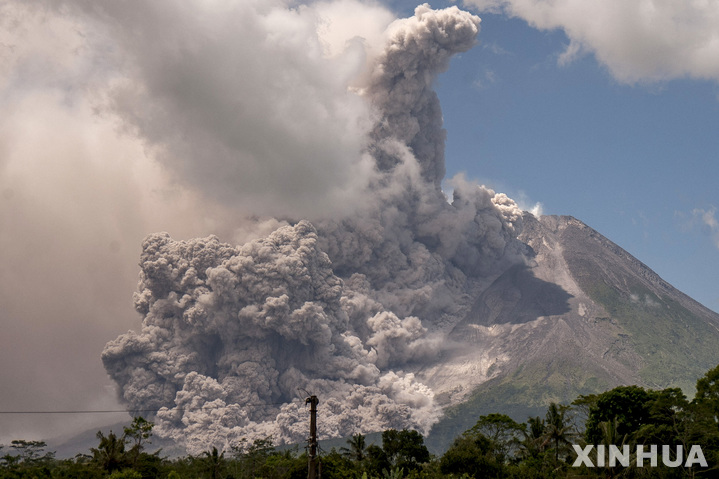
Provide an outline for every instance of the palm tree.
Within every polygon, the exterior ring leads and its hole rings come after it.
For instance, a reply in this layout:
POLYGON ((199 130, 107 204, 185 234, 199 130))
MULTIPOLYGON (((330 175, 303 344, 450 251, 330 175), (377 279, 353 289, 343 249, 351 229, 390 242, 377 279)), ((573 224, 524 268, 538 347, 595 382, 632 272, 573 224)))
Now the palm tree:
POLYGON ((549 406, 545 419, 545 427, 542 446, 553 444, 555 451, 555 464, 559 463, 559 455, 560 449, 565 447, 571 443, 570 439, 573 435, 573 426, 567 422, 566 415, 567 407, 552 402, 549 406))
POLYGON ((365 453, 366 447, 365 436, 360 433, 352 436, 347 440, 347 444, 350 446, 349 448, 343 447, 340 450, 343 454, 359 464, 365 459, 365 453))
POLYGON ((206 457, 206 466, 210 473, 211 479, 219 479, 221 475, 221 472, 224 466, 224 451, 219 455, 217 448, 213 447, 211 451, 206 451, 203 453, 206 457))
MULTIPOLYGON (((619 435, 619 422, 616 416, 610 421, 604 421, 599 424, 600 429, 602 433, 602 443, 606 446, 608 451, 610 445, 614 445, 621 449, 627 444, 629 438, 627 434, 619 435)), ((610 479, 616 477, 619 473, 621 469, 617 466, 610 466, 608 461, 604 461, 607 463, 604 467, 607 475, 606 477, 610 479)))
POLYGON ((93 455, 93 461, 99 464, 101 468, 105 470, 109 473, 126 467, 129 463, 126 454, 125 447, 125 443, 123 439, 116 436, 112 431, 106 436, 99 430, 96 436, 100 441, 98 447, 90 449, 93 455))
POLYGON ((520 445, 523 457, 536 457, 544 448, 543 444, 544 440, 545 424, 543 419, 537 416, 538 417, 529 417, 527 422, 528 428, 523 431, 523 440, 520 445))

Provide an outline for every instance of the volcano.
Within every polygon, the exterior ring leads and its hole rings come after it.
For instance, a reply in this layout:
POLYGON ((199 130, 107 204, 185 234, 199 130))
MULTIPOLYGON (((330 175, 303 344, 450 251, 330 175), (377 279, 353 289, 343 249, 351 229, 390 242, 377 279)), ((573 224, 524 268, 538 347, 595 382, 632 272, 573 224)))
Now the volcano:
POLYGON ((434 388, 445 407, 445 414, 429 435, 428 442, 436 451, 445 448, 454 437, 473 425, 479 416, 493 412, 506 413, 523 423, 529 415, 542 415, 551 401, 569 403, 579 395, 601 392, 619 385, 638 385, 651 388, 680 387, 688 395, 692 394, 697 378, 719 362, 719 315, 698 303, 669 284, 642 262, 586 224, 570 216, 534 216, 525 212, 523 231, 519 238, 526 246, 527 264, 513 266, 501 274, 477 296, 465 318, 455 325, 449 336, 456 345, 443 361, 421 371, 417 376, 434 388))

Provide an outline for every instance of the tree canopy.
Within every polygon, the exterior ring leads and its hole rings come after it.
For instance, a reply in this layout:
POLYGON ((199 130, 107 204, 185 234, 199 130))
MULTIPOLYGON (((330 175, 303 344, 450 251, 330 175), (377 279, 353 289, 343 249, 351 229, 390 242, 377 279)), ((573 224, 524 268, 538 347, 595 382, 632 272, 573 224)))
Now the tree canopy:
MULTIPOLYGON (((346 439, 346 447, 321 452, 319 461, 323 479, 450 478, 548 479, 577 477, 592 478, 640 478, 719 477, 719 366, 710 370, 698 380, 695 396, 690 402, 679 388, 652 390, 636 386, 621 386, 601 393, 578 397, 571 405, 550 403, 544 416, 529 417, 522 423, 500 412, 480 416, 472 427, 460 435, 441 456, 431 456, 424 443, 424 437, 418 431, 389 429, 381 432, 381 443, 374 443, 361 433, 346 439), (673 469, 659 460, 656 467, 637 467, 634 454, 631 463, 608 462, 606 454, 609 448, 634 450, 637 445, 673 445, 670 460, 681 466, 673 469), (695 445, 700 445, 704 461, 681 462, 695 445), (587 457, 579 462, 578 447, 587 457)), ((137 416, 120 434, 97 432, 98 443, 85 454, 81 451, 72 459, 57 459, 44 442, 18 439, 0 448, 0 479, 48 478, 115 479, 233 479, 275 478, 302 479, 307 477, 307 454, 296 448, 277 450, 271 437, 241 441, 226 452, 211 446, 202 454, 171 459, 161 457, 161 450, 149 453, 145 450, 152 442, 153 423, 137 416)))

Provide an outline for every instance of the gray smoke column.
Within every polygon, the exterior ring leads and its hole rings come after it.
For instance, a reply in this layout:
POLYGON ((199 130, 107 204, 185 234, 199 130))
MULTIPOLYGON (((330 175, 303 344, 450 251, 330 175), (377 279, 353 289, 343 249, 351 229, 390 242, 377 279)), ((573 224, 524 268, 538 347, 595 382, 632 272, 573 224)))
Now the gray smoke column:
POLYGON ((336 272, 345 278, 357 274, 369 283, 373 297, 398 314, 415 314, 427 320, 451 313, 457 298, 469 277, 487 276, 513 254, 516 244, 514 240, 521 230, 521 210, 508 197, 468 181, 460 174, 448 182, 453 188, 453 201, 448 203, 440 187, 445 172, 444 157, 445 132, 438 98, 431 86, 437 75, 447 69, 451 56, 468 49, 474 44, 480 19, 455 7, 437 11, 424 5, 417 7, 414 17, 396 21, 389 26, 387 47, 376 59, 365 93, 375 109, 378 120, 370 135, 370 150, 376 160, 377 178, 370 186, 362 208, 349 218, 318 222, 323 249, 329 254, 336 272))
POLYGON ((417 7, 413 18, 397 21, 389 27, 389 40, 373 71, 369 93, 374 104, 381 113, 381 119, 370 134, 375 143, 377 164, 380 171, 387 171, 402 161, 396 153, 382 148, 387 141, 393 140, 410 148, 419 165, 421 177, 438 187, 444 176, 444 146, 446 134, 442 126, 442 116, 438 97, 431 87, 436 75, 448 68, 450 59, 454 54, 468 50, 474 43, 479 27, 479 18, 461 11, 455 7, 440 11, 434 11, 426 4, 417 7))
POLYGON ((245 438, 273 436, 276 442, 299 442, 307 436, 307 416, 298 387, 321 397, 322 436, 346 436, 391 428, 416 428, 426 434, 440 412, 434 402, 432 390, 407 371, 432 361, 442 349, 444 328, 458 319, 457 311, 471 287, 517 258, 516 237, 521 229, 521 211, 512 200, 458 176, 449 181, 454 190, 451 204, 439 188, 444 172, 444 133, 438 99, 431 86, 436 76, 447 68, 451 56, 474 45, 480 19, 455 7, 436 11, 422 4, 411 19, 397 20, 387 28, 385 49, 368 57, 368 69, 351 86, 376 121, 357 142, 366 145, 366 155, 373 160, 373 173, 353 214, 310 222, 296 218, 265 237, 235 247, 212 237, 177 242, 165 234, 150 235, 143 244, 140 281, 134 304, 144 318, 140 332, 131 331, 108 343, 102 356, 107 371, 120 387, 121 395, 130 409, 157 409, 157 433, 183 442, 191 453, 207 449, 211 444, 224 449, 245 438))

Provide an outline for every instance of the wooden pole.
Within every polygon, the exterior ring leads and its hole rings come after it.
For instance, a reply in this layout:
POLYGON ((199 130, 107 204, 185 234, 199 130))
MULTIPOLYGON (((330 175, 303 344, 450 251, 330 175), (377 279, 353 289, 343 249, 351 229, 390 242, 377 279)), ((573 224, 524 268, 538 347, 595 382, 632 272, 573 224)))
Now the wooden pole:
POLYGON ((308 479, 318 479, 317 454, 317 435, 316 424, 317 406, 319 402, 316 396, 312 395, 306 399, 306 404, 310 403, 310 426, 309 449, 308 472, 308 479))

